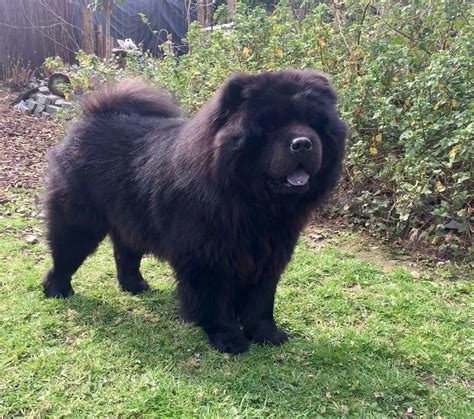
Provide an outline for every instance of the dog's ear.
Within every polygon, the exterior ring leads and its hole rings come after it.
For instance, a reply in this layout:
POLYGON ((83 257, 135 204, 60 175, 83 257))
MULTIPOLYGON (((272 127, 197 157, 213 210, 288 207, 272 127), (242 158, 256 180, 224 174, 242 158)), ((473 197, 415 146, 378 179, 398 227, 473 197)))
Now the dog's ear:
POLYGON ((337 95, 332 85, 330 78, 325 74, 317 70, 303 70, 303 74, 305 79, 306 84, 310 87, 308 88, 309 94, 309 99, 313 98, 317 101, 323 102, 322 98, 324 98, 332 103, 337 103, 337 95))
POLYGON ((303 69, 303 74, 314 83, 322 85, 331 85, 331 81, 329 76, 322 72, 318 70, 310 69, 305 69, 304 71, 303 69))
POLYGON ((220 93, 220 109, 227 113, 235 111, 245 99, 244 91, 247 86, 252 83, 253 77, 252 75, 241 73, 239 73, 232 76, 222 87, 220 93))

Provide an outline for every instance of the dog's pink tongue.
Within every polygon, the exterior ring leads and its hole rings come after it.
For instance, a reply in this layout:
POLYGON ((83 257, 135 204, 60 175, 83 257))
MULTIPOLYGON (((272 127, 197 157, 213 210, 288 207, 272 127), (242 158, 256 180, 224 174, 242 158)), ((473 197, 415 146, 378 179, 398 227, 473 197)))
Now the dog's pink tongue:
POLYGON ((302 186, 306 185, 309 179, 309 175, 305 170, 300 168, 295 171, 287 176, 287 181, 293 186, 302 186))

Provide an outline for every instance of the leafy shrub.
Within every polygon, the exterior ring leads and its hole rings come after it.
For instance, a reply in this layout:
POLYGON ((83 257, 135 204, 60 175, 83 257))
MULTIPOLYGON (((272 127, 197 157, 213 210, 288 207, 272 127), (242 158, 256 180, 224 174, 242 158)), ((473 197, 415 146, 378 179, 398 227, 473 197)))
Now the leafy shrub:
POLYGON ((270 16, 261 8, 251 9, 239 6, 232 29, 221 29, 205 32, 193 24, 188 32, 189 54, 178 58, 169 54, 159 61, 154 80, 172 90, 190 112, 197 110, 227 76, 234 71, 252 71, 312 67, 320 68, 331 76, 340 93, 340 109, 351 130, 345 177, 342 188, 347 196, 341 198, 340 211, 361 221, 374 232, 386 237, 404 235, 416 239, 430 240, 444 249, 455 250, 460 242, 470 238, 473 206, 473 178, 474 98, 472 57, 473 35, 468 19, 472 10, 465 2, 425 1, 406 5, 395 2, 347 2, 345 7, 321 4, 299 21, 287 3, 281 2, 270 16))
MULTIPOLYGON (((340 112, 351 128, 345 176, 336 210, 364 224, 374 233, 384 237, 409 236, 415 240, 429 240, 443 249, 452 251, 469 240, 472 232, 473 194, 473 177, 474 97, 472 56, 474 36, 469 21, 473 7, 467 2, 452 2, 421 0, 415 3, 378 1, 320 4, 308 11, 302 20, 284 0, 269 14, 262 8, 249 8, 240 3, 233 18, 232 28, 203 31, 196 23, 190 26, 187 38, 189 53, 180 57, 174 56, 170 47, 159 60, 150 57, 130 58, 127 69, 108 76, 121 77, 128 74, 140 74, 172 91, 190 113, 198 109, 225 79, 234 71, 257 71, 307 67, 320 68, 331 76, 340 94, 340 112)), ((222 8, 215 16, 227 16, 222 8)))

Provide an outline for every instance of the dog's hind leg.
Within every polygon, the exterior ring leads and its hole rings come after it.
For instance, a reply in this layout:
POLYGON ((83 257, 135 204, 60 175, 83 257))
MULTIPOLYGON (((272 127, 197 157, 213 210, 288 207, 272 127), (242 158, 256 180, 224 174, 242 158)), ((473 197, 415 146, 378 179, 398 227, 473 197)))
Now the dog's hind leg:
POLYGON ((111 238, 114 250, 114 257, 116 262, 118 283, 122 290, 127 291, 133 294, 137 294, 150 289, 149 285, 143 278, 140 272, 140 264, 143 254, 143 253, 135 251, 126 246, 120 238, 116 234, 112 234, 111 238))
POLYGON ((63 298, 72 295, 74 291, 71 285, 71 277, 80 266, 87 256, 94 252, 98 245, 103 239, 106 233, 106 228, 101 228, 93 229, 92 226, 85 227, 82 223, 80 225, 66 221, 59 211, 52 215, 50 210, 50 221, 48 227, 48 240, 52 255, 53 261, 53 266, 44 277, 43 282, 43 288, 44 294, 48 297, 56 297, 63 298))

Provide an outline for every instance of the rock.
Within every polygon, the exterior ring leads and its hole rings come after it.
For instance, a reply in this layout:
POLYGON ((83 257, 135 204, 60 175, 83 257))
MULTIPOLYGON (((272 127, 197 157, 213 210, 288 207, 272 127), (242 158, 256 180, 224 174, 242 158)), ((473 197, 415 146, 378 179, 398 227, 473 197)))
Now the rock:
POLYGON ((74 107, 73 103, 58 96, 50 93, 49 89, 45 86, 40 86, 29 97, 22 100, 15 105, 14 106, 21 111, 29 115, 33 114, 38 117, 41 117, 45 119, 50 118, 57 113, 60 109, 65 109, 64 116, 67 119, 71 119, 74 115, 74 107))
POLYGON ((30 244, 34 244, 38 243, 38 238, 34 235, 30 235, 25 238, 26 242, 30 244))
POLYGON ((37 105, 37 104, 34 99, 29 99, 25 102, 27 107, 30 112, 30 113, 34 111, 37 105))
POLYGON ((58 99, 55 103, 56 106, 59 106, 66 109, 72 107, 72 103, 67 101, 63 99, 58 99))
POLYGON ((46 97, 47 103, 46 101, 47 106, 49 104, 53 105, 57 102, 56 101, 60 99, 60 97, 52 94, 48 95, 46 97))
POLYGON ((43 111, 45 110, 46 106, 46 105, 39 103, 38 103, 35 108, 34 112, 36 116, 40 116, 43 111))
POLYGON ((47 100, 47 96, 43 94, 38 93, 36 99, 38 103, 46 104, 47 100))
POLYGON ((17 105, 16 103, 15 108, 21 111, 27 113, 25 112, 29 111, 28 107, 25 101, 21 100, 17 105))
POLYGON ((308 235, 313 241, 317 241, 322 240, 326 238, 326 235, 317 233, 312 233, 308 235))
POLYGON ((52 115, 55 115, 61 108, 57 106, 53 105, 47 105, 46 108, 46 112, 52 115))
POLYGON ((39 93, 37 95, 37 102, 46 105, 53 105, 60 97, 55 95, 49 94, 47 95, 39 93))

